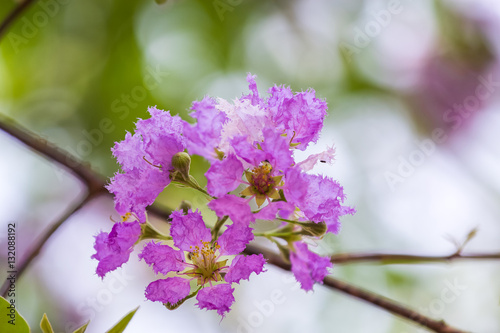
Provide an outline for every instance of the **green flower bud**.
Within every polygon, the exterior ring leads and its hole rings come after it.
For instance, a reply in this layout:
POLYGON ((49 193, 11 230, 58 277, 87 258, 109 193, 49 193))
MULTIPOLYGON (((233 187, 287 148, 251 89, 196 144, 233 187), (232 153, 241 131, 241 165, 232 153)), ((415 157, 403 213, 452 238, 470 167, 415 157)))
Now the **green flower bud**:
POLYGON ((188 181, 190 177, 189 176, 190 166, 191 160, 190 155, 185 152, 179 152, 174 155, 172 159, 172 163, 173 171, 171 171, 171 179, 176 179, 179 175, 184 181, 188 181))
POLYGON ((322 237, 327 231, 327 227, 325 223, 324 222, 316 223, 312 222, 310 223, 300 223, 301 228, 302 226, 302 232, 301 230, 300 234, 308 236, 318 237, 322 237))

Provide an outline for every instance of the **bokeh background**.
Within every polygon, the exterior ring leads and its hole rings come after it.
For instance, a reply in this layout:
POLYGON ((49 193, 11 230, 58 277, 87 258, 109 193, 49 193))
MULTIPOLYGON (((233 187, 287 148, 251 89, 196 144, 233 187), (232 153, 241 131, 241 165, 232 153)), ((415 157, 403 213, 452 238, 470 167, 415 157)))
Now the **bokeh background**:
MULTIPOLYGON (((334 166, 323 165, 313 170, 339 180, 358 214, 344 218, 341 234, 327 237, 315 248, 319 253, 364 252, 387 252, 436 255, 451 255, 471 230, 478 230, 463 252, 500 252, 500 91, 499 52, 500 6, 495 0, 445 1, 418 0, 254 1, 244 0, 172 1, 159 5, 152 0, 43 0, 37 1, 11 28, 0 43, 0 112, 89 163, 93 169, 108 177, 118 170, 109 149, 134 127, 135 120, 147 117, 147 107, 156 105, 188 120, 190 104, 207 94, 233 100, 247 92, 246 72, 256 74, 261 95, 273 84, 286 84, 298 91, 312 87, 330 105, 320 141, 307 152, 317 152, 334 143, 337 152, 334 166)), ((216 313, 198 310, 192 300, 173 312, 143 298, 144 287, 155 277, 134 252, 129 263, 101 281, 95 273, 96 261, 92 260, 94 235, 113 226, 109 216, 117 218, 110 196, 91 202, 61 227, 18 283, 17 305, 36 333, 41 316, 45 311, 57 332, 67 332, 91 318, 89 332, 104 332, 135 306, 141 306, 126 332, 373 332, 413 333, 424 331, 375 307, 316 285, 313 293, 300 291, 291 275, 273 267, 237 287, 235 305, 222 323, 216 313)), ((410 265, 354 264, 334 266, 332 275, 407 304, 420 312, 472 332, 491 333, 500 332, 500 264, 491 260, 410 265)), ((16 224, 18 261, 36 238, 84 192, 84 186, 69 173, 0 132, 1 279, 6 276, 6 226, 10 221, 16 224)), ((168 187, 160 197, 160 204, 174 208, 186 197, 201 208, 205 202, 191 190, 168 187)), ((191 169, 200 181, 209 164, 195 157, 191 169)), ((0 0, 0 13, 3 18, 17 4, 12 0, 0 0)))

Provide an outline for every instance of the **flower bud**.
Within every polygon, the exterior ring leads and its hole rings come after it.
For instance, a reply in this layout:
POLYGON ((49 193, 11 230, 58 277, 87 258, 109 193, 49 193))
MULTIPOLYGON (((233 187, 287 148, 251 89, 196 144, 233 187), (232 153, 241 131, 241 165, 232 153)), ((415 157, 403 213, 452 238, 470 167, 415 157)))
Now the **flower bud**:
POLYGON ((327 227, 325 223, 323 222, 316 223, 312 222, 310 223, 301 223, 300 225, 302 228, 302 232, 301 230, 300 234, 308 236, 318 237, 322 237, 327 231, 327 227))
POLYGON ((177 152, 172 158, 172 165, 173 169, 172 174, 172 178, 175 179, 177 175, 181 176, 183 180, 188 181, 190 177, 189 176, 190 166, 191 160, 190 155, 185 152, 177 152))

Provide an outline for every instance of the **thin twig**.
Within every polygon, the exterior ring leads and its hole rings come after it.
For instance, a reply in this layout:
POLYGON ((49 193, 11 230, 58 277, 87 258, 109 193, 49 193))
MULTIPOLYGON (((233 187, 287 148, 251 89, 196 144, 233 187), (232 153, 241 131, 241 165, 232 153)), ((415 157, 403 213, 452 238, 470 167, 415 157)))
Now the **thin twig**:
POLYGON ((0 39, 1 39, 8 29, 11 24, 31 5, 34 1, 35 0, 25 0, 21 2, 0 22, 0 39))
POLYGON ((435 256, 415 255, 380 253, 362 253, 358 254, 348 253, 336 254, 331 256, 331 262, 337 264, 345 264, 365 262, 374 262, 378 264, 412 264, 444 262, 448 262, 456 260, 496 260, 500 259, 500 253, 465 254, 457 253, 446 256, 435 256))
MULTIPOLYGON (((438 333, 465 333, 467 332, 451 327, 441 320, 435 320, 425 316, 393 300, 339 280, 331 277, 328 277, 323 280, 324 285, 330 288, 360 299, 377 306, 393 314, 411 321, 438 333)), ((247 245, 246 250, 243 252, 247 254, 263 254, 268 263, 288 271, 292 270, 290 264, 285 262, 279 255, 272 252, 253 245, 247 245)))
MULTIPOLYGON (((16 276, 18 280, 30 264, 38 255, 43 247, 47 242, 50 237, 54 234, 61 225, 90 201, 96 194, 89 193, 85 197, 74 204, 55 222, 51 225, 35 243, 28 249, 24 259, 21 260, 19 265, 16 268, 16 276)), ((3 284, 0 289, 0 294, 4 297, 6 296, 10 283, 7 279, 3 284)))

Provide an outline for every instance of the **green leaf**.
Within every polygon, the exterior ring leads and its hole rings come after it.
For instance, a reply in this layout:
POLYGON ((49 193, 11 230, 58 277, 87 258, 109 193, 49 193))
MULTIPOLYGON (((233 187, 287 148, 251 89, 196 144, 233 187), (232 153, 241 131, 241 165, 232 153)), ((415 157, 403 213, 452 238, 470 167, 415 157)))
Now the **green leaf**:
POLYGON ((86 323, 82 326, 73 332, 74 333, 84 333, 86 331, 87 327, 90 322, 89 320, 87 323, 86 323))
POLYGON ((137 307, 137 308, 129 313, 124 317, 112 328, 108 331, 105 333, 119 333, 123 332, 132 318, 135 314, 139 307, 137 307))
POLYGON ((10 308, 11 303, 4 298, 0 297, 0 332, 19 333, 26 333, 30 332, 30 328, 24 318, 19 314, 15 308, 14 309, 10 308))
POLYGON ((43 333, 54 333, 54 332, 50 323, 45 313, 44 314, 40 323, 40 326, 43 333))

